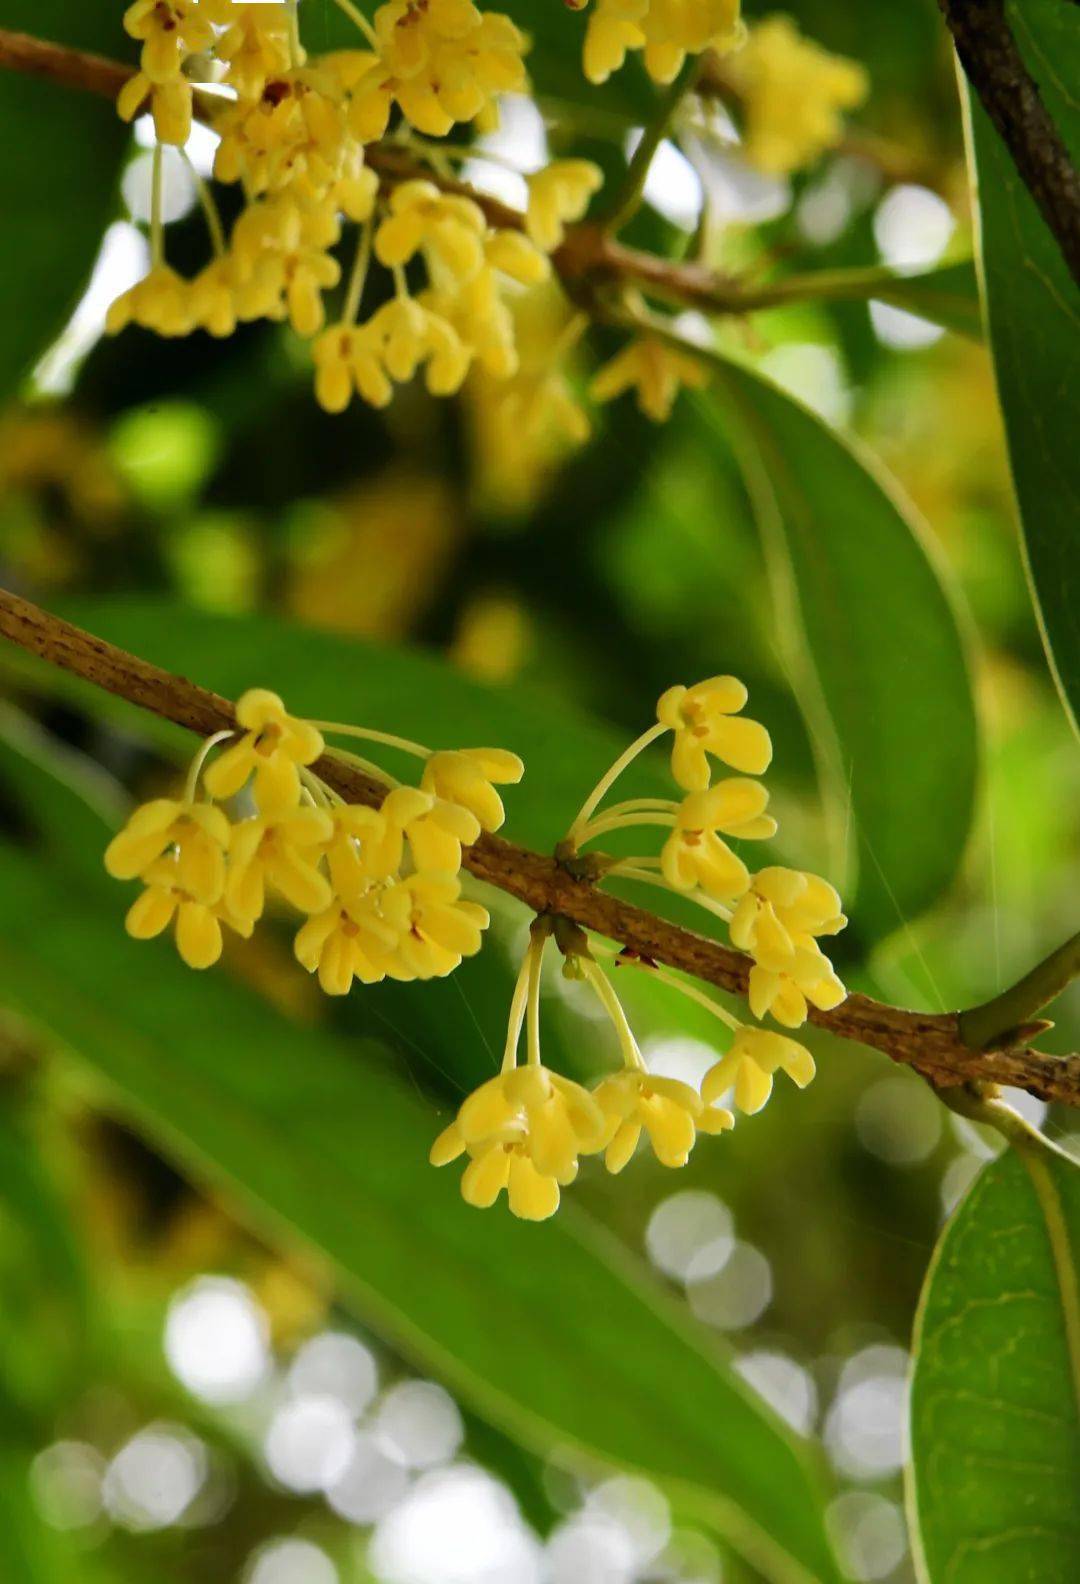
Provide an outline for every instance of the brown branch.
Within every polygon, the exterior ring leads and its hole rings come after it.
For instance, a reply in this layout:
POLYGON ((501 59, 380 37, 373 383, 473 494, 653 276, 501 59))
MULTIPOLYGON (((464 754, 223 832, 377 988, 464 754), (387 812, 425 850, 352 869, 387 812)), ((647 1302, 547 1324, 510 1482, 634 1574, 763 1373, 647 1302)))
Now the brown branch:
MULTIPOLYGON (((463 856, 469 873, 511 895, 536 912, 557 913, 642 955, 732 993, 745 994, 750 963, 745 956, 701 935, 671 923, 571 875, 558 861, 486 833, 463 856)), ((966 1046, 959 1032, 959 1015, 905 1011, 853 994, 833 1012, 811 1011, 811 1021, 832 1034, 867 1045, 918 1071, 936 1087, 995 1083, 1022 1088, 1045 1099, 1080 1107, 1080 1055, 1058 1057, 1028 1048, 1020 1042, 1032 1029, 1015 1031, 1016 1047, 982 1052, 966 1046)), ((230 701, 128 653, 13 594, 0 590, 0 634, 24 649, 113 694, 203 736, 236 726, 230 701)), ((316 764, 318 774, 349 802, 376 805, 386 788, 330 753, 316 764)))
POLYGON ((1074 279, 1080 284, 1080 176, 1062 137, 1043 102, 1036 81, 1028 69, 1006 17, 1004 0, 938 0, 966 75, 1012 157, 1018 171, 1055 238, 1074 279))
MULTIPOLYGON (((670 304, 697 308, 705 312, 738 316, 796 301, 865 299, 874 296, 888 297, 897 277, 890 270, 837 270, 790 276, 777 282, 756 286, 697 263, 672 260, 622 244, 597 223, 585 222, 567 228, 565 241, 552 256, 552 263, 571 295, 588 303, 598 289, 629 285, 670 304)), ((56 83, 114 99, 135 69, 124 64, 0 28, 0 68, 32 74, 56 83)), ((389 141, 365 147, 366 162, 390 185, 422 175, 446 191, 468 197, 480 207, 493 227, 522 230, 525 218, 520 211, 460 181, 435 172, 401 145, 389 141)), ((209 123, 224 101, 217 95, 196 91, 195 114, 209 123)))

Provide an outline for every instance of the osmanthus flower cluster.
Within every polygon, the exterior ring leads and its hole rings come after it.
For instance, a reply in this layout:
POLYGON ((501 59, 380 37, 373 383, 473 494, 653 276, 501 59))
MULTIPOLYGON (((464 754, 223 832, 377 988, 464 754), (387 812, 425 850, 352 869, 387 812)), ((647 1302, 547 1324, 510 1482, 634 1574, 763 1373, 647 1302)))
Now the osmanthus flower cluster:
MULTIPOLYGON (((556 338, 524 369, 516 334, 519 302, 546 282, 569 225, 581 220, 602 183, 600 168, 585 158, 558 158, 528 177, 528 206, 511 227, 490 225, 486 211, 450 174, 452 161, 470 153, 467 143, 440 142, 458 127, 484 133, 497 125, 499 96, 527 91, 528 39, 509 17, 468 0, 386 0, 369 19, 353 0, 334 0, 357 27, 357 46, 309 56, 301 41, 296 0, 134 0, 123 14, 123 26, 140 47, 140 66, 119 94, 118 111, 127 121, 148 106, 155 124, 149 273, 114 302, 106 320, 110 333, 134 323, 169 338, 202 331, 221 338, 252 320, 285 321, 312 344, 316 398, 328 412, 342 412, 355 397, 382 408, 398 385, 421 373, 431 395, 453 396, 469 377, 503 386, 507 428, 542 448, 583 442, 591 427, 565 372, 582 327, 556 338), (180 274, 165 259, 162 146, 184 147, 198 90, 199 112, 219 135, 213 176, 238 190, 244 202, 227 235, 210 186, 198 182, 213 255, 193 278, 180 274), (374 142, 399 150, 415 173, 379 176, 366 155, 374 142), (346 228, 356 228, 351 263, 342 266, 346 228), (386 272, 377 285, 369 280, 373 263, 386 272)), ((656 82, 671 83, 687 59, 711 51, 713 76, 744 105, 747 156, 769 170, 790 170, 838 140, 841 112, 859 101, 865 89, 861 69, 804 42, 786 18, 771 18, 747 32, 737 0, 594 0, 584 24, 583 73, 600 84, 635 50, 656 82)), ((631 390, 647 416, 663 422, 682 386, 700 387, 708 377, 701 361, 661 337, 648 333, 633 338, 593 380, 590 394, 599 403, 631 390)))
POLYGON ((502 824, 505 812, 495 785, 519 781, 524 768, 519 757, 501 748, 433 751, 411 741, 357 726, 307 722, 290 716, 277 694, 258 688, 244 694, 236 706, 238 732, 214 734, 196 753, 181 797, 156 799, 138 806, 105 852, 106 869, 118 880, 139 880, 143 888, 127 914, 127 931, 140 940, 160 935, 173 925, 177 950, 188 965, 199 970, 213 965, 223 953, 223 926, 248 938, 273 897, 306 917, 295 937, 295 955, 328 995, 346 995, 354 982, 441 978, 479 950, 489 914, 477 903, 461 896, 461 848, 502 824), (403 785, 365 760, 362 765, 387 785, 379 808, 347 804, 310 768, 325 750, 324 732, 382 743, 423 760, 419 786, 403 785))
MULTIPOLYGON (((345 995, 354 983, 441 978, 479 950, 489 920, 486 908, 461 893, 462 851, 505 821, 499 786, 518 782, 525 768, 517 755, 499 748, 435 750, 374 728, 293 718, 275 693, 253 688, 236 705, 236 730, 215 733, 197 750, 180 797, 155 799, 136 808, 104 854, 108 873, 143 886, 127 915, 127 930, 141 940, 173 930, 180 955, 191 968, 209 968, 222 954, 224 928, 247 938, 273 899, 304 915, 294 941, 295 956, 329 995, 345 995), (377 807, 347 803, 315 772, 329 734, 380 744, 421 761, 419 785, 406 785, 353 751, 332 751, 386 786, 377 807)), ((513 991, 502 1070, 467 1097, 430 1152, 436 1166, 467 1156, 460 1187, 468 1204, 487 1208, 506 1190, 512 1213, 530 1220, 551 1216, 586 1155, 601 1154, 610 1173, 623 1171, 644 1135, 663 1166, 684 1166, 700 1134, 720 1134, 735 1125, 725 1095, 747 1114, 764 1106, 780 1069, 802 1088, 814 1075, 813 1057, 797 1039, 741 1020, 697 987, 667 969, 593 936, 558 914, 535 917, 513 991), (734 1037, 698 1089, 649 1072, 603 960, 613 969, 634 965, 705 1006, 734 1037), (543 1064, 540 1041, 540 987, 545 953, 553 938, 563 955, 563 973, 589 985, 614 1031, 622 1064, 590 1089, 543 1064), (523 1029, 527 1059, 518 1063, 523 1029)), ((751 956, 749 1000, 752 1013, 797 1030, 812 1007, 834 1008, 846 993, 818 942, 845 925, 835 888, 817 876, 773 865, 753 874, 736 846, 770 839, 777 830, 761 780, 773 753, 765 726, 743 715, 747 692, 737 678, 722 676, 663 694, 655 723, 621 754, 588 795, 556 853, 564 864, 584 864, 594 879, 618 876, 689 896, 727 925, 731 942, 751 956), (604 804, 611 787, 643 750, 667 735, 678 798, 640 797, 604 804), (666 832, 659 854, 619 858, 581 849, 603 836, 646 827, 666 832)))
MULTIPOLYGON (((502 1071, 470 1095, 432 1147, 431 1161, 438 1166, 468 1155, 460 1186, 467 1203, 486 1208, 506 1189, 511 1211, 527 1219, 542 1219, 557 1209, 561 1188, 574 1180, 581 1155, 601 1154, 610 1173, 623 1171, 644 1135, 663 1166, 684 1166, 700 1134, 722 1134, 734 1126, 734 1115, 721 1103, 730 1091, 737 1109, 752 1115, 767 1102, 778 1070, 802 1088, 814 1078, 814 1059, 801 1041, 741 1020, 698 988, 653 962, 590 937, 564 920, 541 917, 535 923, 514 991, 502 1071), (612 982, 597 956, 647 972, 703 1005, 732 1033, 728 1048, 706 1075, 700 1089, 649 1072, 612 982), (590 985, 614 1030, 623 1065, 590 1091, 543 1066, 540 1051, 540 973, 545 949, 552 934, 564 956, 563 972, 590 985), (518 1066, 518 1045, 527 1022, 527 1061, 518 1066)), ((760 776, 771 762, 772 745, 765 727, 742 714, 748 693, 736 678, 725 676, 667 690, 658 703, 656 722, 616 760, 587 798, 558 852, 565 863, 579 859, 584 845, 615 832, 652 826, 668 832, 659 854, 624 858, 590 854, 593 874, 636 880, 691 897, 727 924, 732 942, 752 956, 749 999, 753 1014, 798 1029, 811 1006, 834 1008, 847 993, 817 941, 845 924, 836 889, 815 875, 774 866, 752 874, 732 843, 762 841, 777 833, 760 776), (671 773, 681 798, 638 797, 601 807, 617 779, 644 749, 669 733, 671 773), (713 778, 716 764, 740 773, 713 778)))

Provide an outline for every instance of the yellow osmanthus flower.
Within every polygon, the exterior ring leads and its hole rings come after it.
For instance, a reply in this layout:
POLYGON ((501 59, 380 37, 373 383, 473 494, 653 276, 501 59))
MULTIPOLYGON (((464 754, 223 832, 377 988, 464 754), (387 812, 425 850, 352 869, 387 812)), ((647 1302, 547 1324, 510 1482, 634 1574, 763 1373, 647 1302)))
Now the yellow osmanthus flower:
POLYGON ((400 929, 382 916, 376 896, 357 894, 355 900, 336 898, 326 910, 311 917, 302 925, 295 938, 294 949, 298 961, 310 972, 317 972, 320 985, 326 994, 340 996, 348 993, 355 978, 364 984, 378 983, 387 977, 411 977, 404 973, 394 973, 394 954, 400 939, 400 929))
POLYGON ((667 344, 654 336, 646 334, 634 339, 596 373, 590 387, 590 396, 599 403, 611 400, 631 389, 636 390, 639 409, 655 422, 665 422, 669 417, 681 387, 701 389, 709 382, 709 370, 698 358, 667 344))
POLYGON ((501 798, 495 790, 495 784, 517 784, 524 773, 524 764, 516 754, 504 749, 483 748, 435 752, 426 761, 421 783, 423 789, 472 813, 483 829, 489 831, 498 830, 505 820, 505 810, 501 798))
POLYGON ((388 267, 406 265, 420 249, 429 265, 440 266, 456 280, 467 280, 479 270, 484 261, 483 239, 487 229, 485 216, 477 204, 463 197, 443 194, 431 181, 416 179, 399 184, 390 195, 389 213, 376 229, 374 246, 377 258, 388 267))
POLYGON ((326 864, 335 897, 350 903, 367 896, 373 887, 397 876, 403 856, 404 840, 402 828, 386 817, 384 808, 377 810, 366 806, 339 804, 328 810, 332 831, 325 849, 326 864))
POLYGON ((334 833, 333 822, 327 810, 311 807, 294 807, 242 821, 233 828, 226 898, 234 915, 256 922, 263 914, 267 884, 299 911, 310 915, 328 908, 332 896, 330 884, 318 865, 334 833))
POLYGON ((179 865, 174 857, 164 856, 148 866, 141 876, 146 888, 130 907, 125 922, 126 931, 137 940, 151 939, 164 932, 175 919, 175 942, 181 958, 193 969, 207 969, 219 959, 223 947, 221 924, 225 922, 238 933, 247 937, 252 931, 251 921, 239 918, 232 913, 224 899, 209 903, 192 893, 182 881, 179 865))
POLYGON ((287 316, 299 335, 315 335, 324 324, 322 292, 339 282, 340 266, 328 251, 340 238, 340 224, 334 204, 330 200, 301 206, 286 194, 248 206, 237 219, 230 244, 237 280, 236 302, 238 317, 245 320, 266 317, 277 319, 287 316))
POLYGON ((164 337, 187 336, 195 326, 196 321, 190 283, 167 265, 158 265, 112 302, 106 314, 106 331, 113 336, 132 323, 164 337))
POLYGON ((226 875, 226 857, 231 835, 229 822, 223 811, 211 804, 172 799, 156 799, 136 808, 123 828, 108 845, 104 859, 106 870, 114 879, 127 880, 138 878, 169 851, 174 850, 173 871, 178 886, 209 907, 218 902, 223 894, 226 875))
POLYGON ((250 689, 241 696, 236 705, 236 720, 245 733, 238 742, 229 745, 204 773, 204 785, 211 796, 221 799, 234 795, 254 776, 253 792, 258 809, 267 815, 297 806, 300 796, 300 767, 312 764, 325 750, 321 733, 306 722, 289 716, 279 695, 266 689, 250 689))
POLYGON ((158 141, 178 145, 186 143, 191 131, 193 91, 182 72, 189 56, 210 49, 216 38, 214 24, 228 20, 232 0, 134 0, 123 15, 123 26, 128 35, 141 43, 140 70, 123 85, 117 100, 117 111, 123 120, 131 121, 149 96, 158 141))
POLYGON ((697 886, 717 900, 725 901, 741 896, 750 886, 750 876, 745 864, 721 838, 720 832, 737 839, 765 839, 775 835, 776 821, 764 812, 768 801, 768 791, 757 781, 733 777, 721 781, 702 792, 691 792, 676 809, 674 829, 661 850, 661 870, 667 882, 678 890, 690 890, 697 886))
POLYGON ((606 1118, 605 1164, 610 1172, 619 1173, 635 1152, 643 1130, 647 1133, 655 1156, 665 1166, 676 1168, 685 1165, 699 1131, 715 1134, 733 1127, 735 1118, 726 1109, 704 1105, 701 1096, 691 1087, 679 1081, 629 1067, 603 1080, 594 1095, 606 1118))
POLYGON ((709 785, 711 773, 709 759, 710 754, 746 775, 760 775, 767 770, 773 753, 768 731, 758 722, 738 716, 749 698, 745 685, 732 676, 717 676, 688 688, 679 684, 667 690, 657 703, 657 719, 674 732, 670 766, 676 782, 687 791, 704 791, 709 785))
POLYGON ((855 61, 829 53, 814 42, 803 38, 794 22, 783 16, 772 16, 751 27, 746 45, 723 64, 724 77, 743 100, 745 128, 742 150, 748 160, 766 173, 784 175, 807 165, 838 143, 844 131, 843 112, 858 107, 866 98, 870 81, 864 68, 855 61))
POLYGON ((467 1151, 471 1157, 460 1187, 465 1201, 479 1208, 490 1207, 503 1189, 507 1189, 512 1212, 527 1219, 544 1219, 558 1207, 560 1185, 568 1185, 577 1175, 579 1155, 600 1148, 606 1121, 596 1101, 582 1086, 539 1064, 513 1068, 482 1085, 463 1102, 454 1121, 435 1141, 430 1155, 434 1165, 447 1164, 467 1151))
POLYGON ((643 50, 646 69, 655 82, 668 83, 676 77, 687 55, 710 49, 721 55, 739 46, 745 36, 738 0, 597 0, 589 19, 584 48, 584 69, 587 79, 600 85, 623 66, 628 51, 643 50))
POLYGON ((260 97, 268 79, 285 76, 291 65, 288 11, 283 5, 239 3, 231 5, 226 26, 214 46, 216 56, 227 66, 227 80, 242 101, 260 97))
POLYGON ((593 162, 583 159, 564 159, 552 162, 528 179, 528 201, 525 224, 527 235, 536 246, 546 253, 553 253, 565 239, 565 223, 579 220, 585 213, 591 198, 603 185, 603 172, 593 162))
POLYGON ((839 895, 831 885, 820 877, 805 872, 770 866, 754 875, 751 885, 733 913, 729 928, 732 944, 754 956, 757 963, 780 970, 793 958, 799 938, 837 934, 846 924, 839 895))
POLYGON ((729 1051, 709 1070, 702 1082, 702 1098, 707 1103, 717 1103, 733 1086, 735 1103, 746 1115, 761 1111, 772 1093, 774 1073, 784 1070, 799 1088, 805 1088, 815 1076, 815 1064, 810 1052, 801 1043, 774 1032, 743 1025, 737 1030, 729 1051))
POLYGON ((483 933, 490 921, 487 911, 480 904, 461 898, 461 883, 456 875, 433 872, 416 872, 403 879, 389 891, 383 901, 383 912, 390 920, 401 920, 401 937, 396 956, 402 970, 394 976, 426 979, 445 976, 454 970, 466 956, 472 956, 480 949, 483 933))
POLYGON ((324 196, 341 174, 343 159, 359 147, 347 138, 344 104, 331 75, 310 67, 299 67, 268 80, 255 100, 241 99, 216 114, 214 125, 221 138, 215 155, 214 175, 226 184, 242 180, 249 198, 288 187, 295 198, 315 200, 324 196))
POLYGON ((576 1179, 579 1155, 603 1148, 607 1120, 596 1100, 582 1086, 545 1067, 541 1059, 539 1027, 540 975, 547 934, 537 923, 520 968, 511 1003, 502 1071, 466 1098, 453 1121, 436 1139, 429 1154, 432 1164, 441 1167, 467 1152, 470 1158, 460 1184, 465 1201, 477 1208, 490 1208, 505 1188, 512 1213, 524 1219, 541 1220, 553 1215, 560 1201, 560 1188, 576 1179), (517 1066, 517 1050, 526 1017, 528 1021, 528 1063, 517 1066))
POLYGON ((479 492, 485 502, 498 512, 520 512, 535 503, 547 474, 568 449, 581 445, 590 437, 590 421, 567 375, 567 364, 589 321, 583 314, 569 311, 564 295, 549 285, 515 295, 508 303, 512 317, 512 338, 518 357, 518 370, 508 377, 491 376, 481 366, 466 385, 479 492))
POLYGON ((364 144, 379 138, 386 132, 392 105, 396 101, 409 124, 429 136, 444 136, 455 123, 490 117, 497 94, 522 91, 527 83, 523 58, 528 42, 510 19, 501 13, 482 12, 468 0, 393 0, 375 12, 376 49, 352 52, 342 66, 349 76, 351 92, 350 127, 364 144))
POLYGON ((388 824, 407 838, 416 870, 456 874, 461 866, 462 848, 476 842, 481 832, 481 822, 474 812, 457 801, 450 801, 418 788, 400 787, 389 793, 382 806, 382 813, 388 824))
POLYGON ((828 960, 810 936, 796 937, 794 954, 781 970, 755 963, 749 974, 748 997, 751 1010, 759 1020, 770 1013, 777 1021, 790 1028, 801 1027, 808 1015, 808 1003, 824 1011, 839 1006, 848 993, 828 960))

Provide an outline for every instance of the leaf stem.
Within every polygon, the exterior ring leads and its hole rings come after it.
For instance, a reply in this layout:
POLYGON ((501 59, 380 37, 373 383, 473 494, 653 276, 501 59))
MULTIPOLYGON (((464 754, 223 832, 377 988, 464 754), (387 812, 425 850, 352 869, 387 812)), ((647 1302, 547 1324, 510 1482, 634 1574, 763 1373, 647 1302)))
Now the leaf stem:
POLYGON ((602 223, 607 234, 615 235, 633 218, 640 206, 648 173, 655 153, 666 136, 685 96, 692 88, 701 68, 701 56, 690 54, 687 58, 662 99, 652 120, 645 128, 632 156, 622 182, 615 195, 610 213, 602 223))

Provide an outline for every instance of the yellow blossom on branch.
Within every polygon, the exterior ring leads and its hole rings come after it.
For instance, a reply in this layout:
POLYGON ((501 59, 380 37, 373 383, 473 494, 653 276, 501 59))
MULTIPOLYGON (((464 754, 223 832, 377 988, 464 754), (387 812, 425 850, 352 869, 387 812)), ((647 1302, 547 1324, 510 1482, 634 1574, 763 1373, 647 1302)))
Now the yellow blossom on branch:
POLYGON ((870 82, 861 64, 829 52, 802 36, 794 22, 785 16, 771 16, 752 27, 746 45, 722 64, 722 74, 743 100, 745 127, 743 150, 748 160, 766 173, 782 175, 806 166, 839 141, 843 133, 843 112, 860 106, 867 94, 870 82))
POLYGON ((280 696, 266 689, 250 689, 236 704, 236 720, 245 732, 238 742, 229 745, 205 772, 204 783, 211 796, 221 799, 236 794, 253 775, 254 798, 264 815, 296 806, 300 795, 300 767, 312 764, 324 751, 324 740, 316 728, 287 714, 280 696))
POLYGON ((505 810, 495 784, 516 784, 524 773, 524 764, 518 756, 507 750, 485 748, 438 752, 431 755, 424 767, 422 788, 449 802, 458 804, 473 814, 484 830, 497 831, 505 820, 505 810))
POLYGON ((128 880, 139 877, 169 850, 175 849, 174 870, 178 883, 194 898, 213 906, 223 895, 226 872, 226 854, 230 841, 230 824, 223 811, 211 804, 168 799, 157 799, 136 808, 123 829, 110 842, 104 857, 106 871, 115 879, 128 880))
POLYGON ((739 46, 746 33, 740 18, 740 0, 597 0, 589 18, 584 49, 584 73, 591 82, 601 84, 623 65, 628 51, 643 50, 646 69, 655 82, 669 83, 676 77, 688 54, 698 54, 708 48, 721 55, 739 46))
POLYGON ((807 1020, 809 1004, 826 1011, 837 1006, 846 998, 847 992, 828 959, 809 936, 796 939, 796 948, 791 958, 781 970, 756 963, 749 974, 748 998, 751 1010, 759 1020, 770 1013, 777 1021, 790 1028, 800 1027, 807 1020))
POLYGON ((594 1095, 607 1120, 605 1162, 608 1170, 616 1174, 623 1169, 635 1151, 644 1129, 655 1155, 662 1165, 675 1168, 685 1165, 699 1132, 718 1133, 734 1126, 732 1114, 722 1108, 706 1107, 697 1091, 680 1081, 629 1068, 602 1081, 594 1095))
POLYGON ((667 690, 657 703, 657 721, 674 732, 670 766, 675 780, 688 791, 704 791, 710 783, 710 754, 746 775, 762 775, 771 763, 772 747, 768 732, 759 722, 739 717, 748 697, 746 687, 735 677, 718 676, 689 687, 675 686, 667 690))
POLYGON ((333 834, 333 823, 326 809, 296 807, 242 821, 233 831, 226 895, 230 908, 239 917, 256 921, 263 913, 268 885, 300 912, 311 914, 327 908, 331 899, 330 884, 318 865, 333 834))
POLYGON ((737 839, 765 839, 775 834, 777 822, 765 813, 769 793, 759 782, 744 778, 727 778, 705 791, 690 793, 677 808, 674 827, 661 852, 661 871, 670 885, 680 890, 690 890, 698 884, 709 895, 722 901, 741 896, 750 885, 750 876, 745 864, 721 838, 720 832, 737 839))
POLYGON ((580 159, 562 159, 550 163, 528 179, 529 194, 525 222, 526 232, 533 243, 545 253, 553 253, 564 240, 566 222, 579 220, 585 213, 590 199, 603 183, 603 172, 591 161, 580 159))
POLYGON ((632 389, 636 391, 639 409, 655 422, 663 422, 668 419, 681 388, 702 389, 708 384, 709 370, 700 360, 650 335, 643 335, 634 339, 611 359, 594 377, 590 387, 590 394, 594 400, 604 403, 632 389))
POLYGON ((815 1076, 815 1065, 811 1054, 801 1043, 774 1032, 743 1025, 737 1031, 728 1052, 709 1070, 702 1082, 702 1099, 709 1104, 718 1101, 733 1087, 735 1102, 742 1112, 749 1114, 759 1112, 771 1096, 774 1074, 782 1069, 800 1089, 806 1087, 815 1076))
POLYGON ((846 924, 838 892, 828 882, 812 874, 779 867, 762 869, 754 876, 750 887, 733 914, 730 925, 732 944, 754 956, 757 962, 772 968, 782 968, 793 958, 799 937, 837 934, 846 924))

